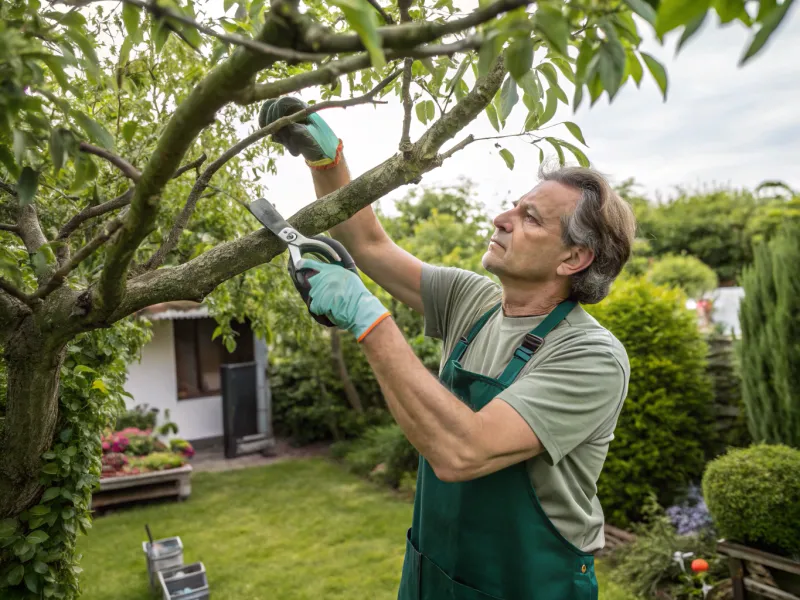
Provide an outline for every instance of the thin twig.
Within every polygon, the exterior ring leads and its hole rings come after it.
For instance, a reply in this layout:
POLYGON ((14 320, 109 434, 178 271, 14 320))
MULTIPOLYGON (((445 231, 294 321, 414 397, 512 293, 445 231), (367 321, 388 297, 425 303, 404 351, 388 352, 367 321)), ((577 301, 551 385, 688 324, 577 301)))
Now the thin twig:
POLYGON ((192 169, 198 169, 207 159, 207 155, 203 152, 199 158, 179 168, 171 178, 175 179, 179 177, 186 172, 192 169))
POLYGON ((45 298, 63 284, 66 276, 103 244, 110 239, 113 235, 123 224, 123 216, 118 216, 106 223, 101 232, 92 239, 87 245, 80 249, 68 263, 59 268, 45 285, 38 288, 29 298, 32 300, 45 298))
POLYGON ((134 182, 138 182, 141 177, 141 173, 132 165, 120 157, 104 149, 92 145, 85 142, 80 142, 79 147, 81 151, 98 156, 106 160, 118 168, 123 174, 134 182))
MULTIPOLYGON (((404 59, 402 90, 402 98, 404 109, 404 115, 401 138, 399 146, 399 149, 407 160, 410 156, 410 150, 411 146, 410 133, 412 102, 410 94, 410 87, 412 75, 413 58, 408 57, 404 59)), ((398 3, 401 24, 411 22, 409 11, 411 0, 399 0, 398 3)))
POLYGON ((388 25, 394 25, 394 22, 390 15, 381 7, 377 0, 367 0, 378 12, 384 20, 388 25))
POLYGON ((4 191, 12 196, 16 197, 17 193, 15 188, 9 184, 5 183, 4 181, 0 180, 0 190, 4 191))
MULTIPOLYGON (((289 61, 304 62, 319 62, 330 55, 327 53, 312 53, 296 51, 291 49, 271 45, 238 35, 219 32, 173 10, 142 0, 121 0, 126 3, 146 10, 158 18, 165 18, 173 19, 186 25, 193 27, 198 31, 206 34, 228 43, 244 47, 262 54, 289 61)), ((71 6, 84 6, 99 0, 60 0, 60 3, 71 6)))
POLYGON ((465 148, 466 146, 475 141, 474 136, 470 134, 463 140, 455 145, 448 151, 440 155, 441 160, 443 161, 447 159, 459 151, 465 148))
POLYGON ((339 107, 347 107, 365 103, 374 102, 374 96, 386 87, 400 75, 401 70, 395 70, 368 93, 359 97, 343 100, 334 100, 317 103, 293 114, 285 116, 248 136, 229 149, 209 165, 195 183, 181 212, 178 216, 164 243, 144 265, 144 270, 151 270, 160 266, 166 256, 176 246, 181 233, 186 226, 202 193, 205 189, 213 175, 226 163, 246 148, 256 142, 290 124, 304 118, 310 114, 325 109, 339 107))
POLYGON ((29 305, 31 301, 31 297, 15 287, 14 285, 4 279, 5 278, 0 277, 0 290, 1 290, 16 298, 27 305, 29 305))
MULTIPOLYGON (((440 160, 443 161, 450 157, 457 152, 463 149, 470 144, 478 141, 502 139, 515 137, 534 136, 529 132, 522 132, 522 133, 482 137, 477 138, 472 135, 467 136, 465 139, 458 143, 449 150, 439 156, 440 160)), ((530 143, 534 144, 542 140, 544 138, 535 138, 530 143)))
POLYGON ((129 204, 135 188, 131 187, 118 197, 103 203, 85 209, 75 215, 62 227, 57 236, 57 240, 65 240, 85 221, 123 207, 129 204))

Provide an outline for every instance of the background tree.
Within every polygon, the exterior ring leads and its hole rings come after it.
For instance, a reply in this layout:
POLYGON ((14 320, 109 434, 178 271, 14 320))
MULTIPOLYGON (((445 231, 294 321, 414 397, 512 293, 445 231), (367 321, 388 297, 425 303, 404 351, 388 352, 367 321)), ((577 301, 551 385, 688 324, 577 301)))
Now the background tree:
MULTIPOLYGON (((4 596, 71 597, 77 594, 72 554, 75 519, 84 527, 90 490, 97 477, 99 423, 111 414, 98 409, 84 436, 74 437, 68 423, 83 406, 104 405, 106 381, 87 370, 67 405, 60 376, 76 340, 122 324, 140 309, 160 301, 209 298, 227 344, 236 343, 226 322, 250 310, 256 331, 271 335, 269 304, 296 303, 272 260, 285 249, 276 237, 259 227, 240 203, 259 192, 258 179, 275 170, 268 135, 320 108, 383 101, 390 93, 402 99, 406 110, 397 153, 339 190, 302 209, 289 220, 305 234, 323 232, 399 186, 415 181, 476 139, 469 135, 441 150, 482 112, 501 133, 512 110, 526 110, 524 132, 515 132, 540 148, 552 148, 563 163, 566 150, 587 165, 584 151, 547 131, 559 101, 577 108, 584 101, 594 104, 605 92, 611 101, 631 78, 639 86, 646 70, 667 97, 667 76, 661 64, 640 49, 639 25, 653 27, 659 37, 681 27, 683 41, 695 33, 706 13, 715 12, 724 24, 736 20, 756 30, 742 62, 759 52, 793 2, 598 0, 589 4, 571 0, 499 0, 484 2, 474 11, 460 15, 448 0, 379 5, 365 0, 271 0, 224 0, 225 15, 211 15, 190 0, 124 0, 106 5, 87 0, 64 0, 44 6, 39 0, 11 0, 0 4, 0 346, 7 374, 0 424, 0 581, 4 596), (309 88, 320 96, 313 106, 235 141, 238 129, 253 122, 258 102, 309 88), (408 127, 413 114, 430 128, 412 143, 408 127), (571 101, 561 86, 573 85, 571 101)), ((568 122, 564 131, 582 142, 579 126, 568 122)), ((502 158, 513 169, 514 155, 501 147, 502 158)), ((291 322, 309 330, 313 321, 304 318, 291 322)))

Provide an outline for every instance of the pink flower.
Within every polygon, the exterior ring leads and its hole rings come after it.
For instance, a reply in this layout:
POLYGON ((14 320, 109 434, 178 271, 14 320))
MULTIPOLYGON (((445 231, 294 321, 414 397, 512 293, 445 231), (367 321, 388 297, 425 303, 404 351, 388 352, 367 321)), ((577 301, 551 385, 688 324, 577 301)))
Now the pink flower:
POLYGON ((111 447, 111 443, 110 445, 109 442, 105 441, 102 442, 102 447, 103 451, 109 451, 111 447))

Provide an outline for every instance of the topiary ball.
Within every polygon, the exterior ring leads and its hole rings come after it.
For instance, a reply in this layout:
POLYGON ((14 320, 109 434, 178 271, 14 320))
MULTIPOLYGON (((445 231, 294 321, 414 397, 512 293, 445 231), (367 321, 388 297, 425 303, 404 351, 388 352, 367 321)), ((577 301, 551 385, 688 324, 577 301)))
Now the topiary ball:
POLYGON ((702 483, 705 500, 717 531, 728 540, 771 552, 796 558, 800 557, 800 450, 783 445, 758 444, 744 449, 734 449, 710 462, 705 471, 702 483))

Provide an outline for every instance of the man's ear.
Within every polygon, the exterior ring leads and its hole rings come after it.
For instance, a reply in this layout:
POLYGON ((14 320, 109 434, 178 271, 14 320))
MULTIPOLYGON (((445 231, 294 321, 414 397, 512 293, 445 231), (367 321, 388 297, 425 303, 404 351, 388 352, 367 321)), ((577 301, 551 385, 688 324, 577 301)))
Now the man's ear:
POLYGON ((570 276, 584 270, 590 266, 594 259, 594 252, 587 247, 575 246, 569 249, 569 253, 566 257, 560 264, 557 269, 557 273, 562 276, 570 276))

